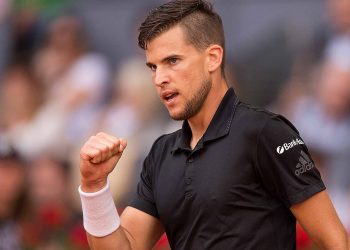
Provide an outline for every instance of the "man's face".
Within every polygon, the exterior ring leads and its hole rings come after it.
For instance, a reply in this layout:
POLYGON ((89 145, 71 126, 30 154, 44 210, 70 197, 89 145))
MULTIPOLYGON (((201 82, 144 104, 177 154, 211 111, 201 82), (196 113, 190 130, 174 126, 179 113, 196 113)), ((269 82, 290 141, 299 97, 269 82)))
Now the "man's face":
POLYGON ((152 72, 152 80, 155 85, 158 94, 161 100, 168 110, 171 117, 176 120, 183 120, 188 119, 196 115, 200 110, 211 88, 211 81, 209 77, 209 73, 206 69, 208 60, 207 55, 205 51, 200 51, 186 41, 181 27, 178 25, 163 33, 149 42, 146 51, 147 64, 150 68, 152 72))

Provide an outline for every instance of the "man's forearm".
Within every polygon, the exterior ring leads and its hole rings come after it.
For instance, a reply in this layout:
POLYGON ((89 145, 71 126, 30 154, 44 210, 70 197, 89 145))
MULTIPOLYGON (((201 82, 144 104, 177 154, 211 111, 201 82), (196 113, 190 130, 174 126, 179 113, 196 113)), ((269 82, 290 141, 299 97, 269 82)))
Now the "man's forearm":
POLYGON ((108 181, 106 181, 106 186, 97 191, 87 193, 82 190, 82 186, 79 187, 79 193, 81 199, 84 223, 84 227, 86 231, 89 244, 91 249, 99 249, 103 250, 116 249, 126 250, 131 249, 131 245, 127 236, 127 232, 120 224, 120 218, 112 197, 110 190, 110 186, 108 181))
POLYGON ((350 250, 349 236, 348 235, 346 231, 345 230, 342 232, 337 232, 339 233, 331 232, 330 231, 330 235, 334 234, 334 237, 330 236, 327 240, 328 241, 322 240, 324 241, 320 240, 319 241, 315 240, 316 245, 321 249, 324 250, 350 250))
POLYGON ((126 234, 128 234, 124 231, 123 227, 120 226, 117 230, 110 234, 106 236, 102 237, 96 237, 87 233, 87 236, 89 244, 91 250, 131 250, 131 243, 128 238, 126 234))

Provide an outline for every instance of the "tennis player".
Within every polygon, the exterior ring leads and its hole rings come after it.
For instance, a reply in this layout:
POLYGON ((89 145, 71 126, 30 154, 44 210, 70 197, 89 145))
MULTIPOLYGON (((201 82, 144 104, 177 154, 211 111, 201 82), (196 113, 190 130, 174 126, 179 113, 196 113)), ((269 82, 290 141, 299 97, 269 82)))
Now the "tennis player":
POLYGON ((92 249, 151 249, 165 231, 172 249, 194 250, 211 249, 278 249, 283 250, 296 248, 296 220, 298 220, 314 242, 322 249, 347 250, 347 234, 332 205, 318 171, 303 140, 294 126, 283 117, 241 102, 227 82, 224 73, 225 44, 222 21, 209 2, 201 0, 176 0, 164 4, 152 10, 139 28, 139 45, 146 53, 146 64, 150 69, 154 85, 160 99, 174 120, 183 120, 183 128, 171 134, 162 135, 155 141, 144 163, 136 195, 120 217, 117 212, 109 188, 108 176, 115 167, 127 144, 125 140, 102 132, 88 139, 80 153, 81 185, 79 189, 82 205, 85 229, 92 249))

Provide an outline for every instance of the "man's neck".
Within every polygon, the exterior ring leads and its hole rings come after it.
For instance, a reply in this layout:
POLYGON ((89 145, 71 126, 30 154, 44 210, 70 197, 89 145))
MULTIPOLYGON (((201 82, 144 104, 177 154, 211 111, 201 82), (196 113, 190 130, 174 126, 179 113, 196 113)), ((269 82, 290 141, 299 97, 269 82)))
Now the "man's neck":
POLYGON ((192 132, 192 136, 190 146, 193 150, 207 129, 209 125, 225 94, 228 89, 228 86, 223 78, 221 83, 216 85, 213 84, 212 88, 209 93, 202 107, 198 113, 194 116, 187 120, 192 132))

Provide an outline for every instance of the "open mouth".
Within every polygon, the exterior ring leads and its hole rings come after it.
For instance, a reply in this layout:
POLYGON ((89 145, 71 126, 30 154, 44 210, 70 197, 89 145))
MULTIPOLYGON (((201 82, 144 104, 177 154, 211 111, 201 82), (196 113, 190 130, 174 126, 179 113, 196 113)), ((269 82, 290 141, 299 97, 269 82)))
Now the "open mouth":
POLYGON ((177 96, 178 96, 178 92, 166 92, 162 94, 162 98, 167 102, 171 101, 172 100, 177 96))
POLYGON ((179 93, 173 93, 171 94, 167 95, 163 98, 167 101, 169 101, 176 97, 178 94, 179 93))

